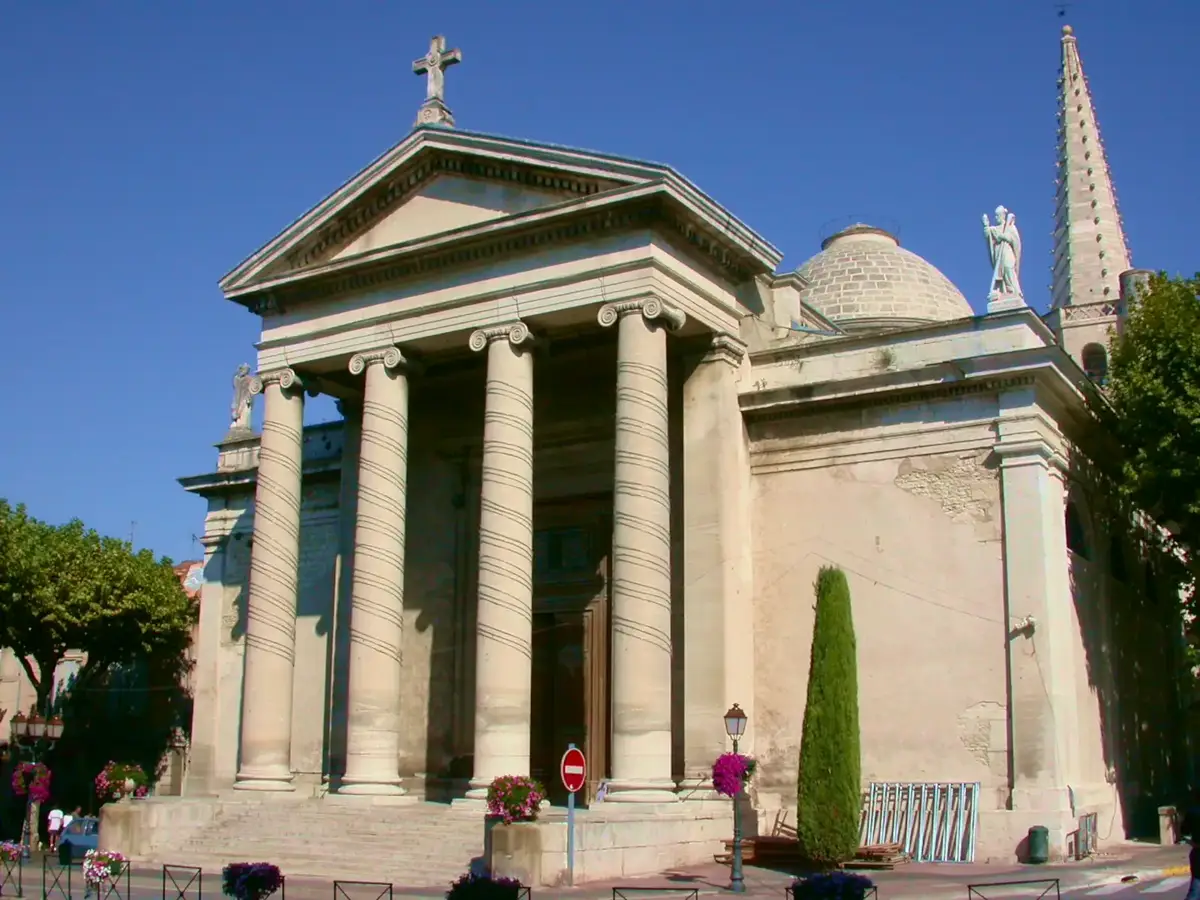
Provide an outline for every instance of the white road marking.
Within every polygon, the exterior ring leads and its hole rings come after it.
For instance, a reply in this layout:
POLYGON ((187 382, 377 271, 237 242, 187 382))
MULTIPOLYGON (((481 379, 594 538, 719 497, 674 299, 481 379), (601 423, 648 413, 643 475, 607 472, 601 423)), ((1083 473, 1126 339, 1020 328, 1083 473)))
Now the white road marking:
POLYGON ((1177 876, 1167 878, 1146 887, 1141 893, 1163 893, 1182 888, 1187 885, 1190 880, 1189 876, 1177 876))

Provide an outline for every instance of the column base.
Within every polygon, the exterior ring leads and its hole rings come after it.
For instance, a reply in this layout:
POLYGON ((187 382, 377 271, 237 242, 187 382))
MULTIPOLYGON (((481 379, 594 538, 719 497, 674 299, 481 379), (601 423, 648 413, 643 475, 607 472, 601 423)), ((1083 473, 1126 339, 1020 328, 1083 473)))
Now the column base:
POLYGON ((344 777, 336 792, 340 795, 373 796, 385 796, 396 797, 406 795, 408 791, 398 783, 390 782, 348 782, 344 777))
POLYGON ((452 809, 473 810, 485 811, 487 807, 486 798, 486 790, 483 796, 474 796, 474 791, 469 791, 466 796, 452 800, 451 805, 452 809))
POLYGON ((602 803, 659 803, 675 803, 680 801, 673 781, 660 781, 654 780, 621 782, 610 780, 602 803))
POLYGON ((293 782, 293 773, 287 768, 283 766, 266 766, 261 768, 241 770, 237 773, 233 787, 236 790, 264 792, 291 792, 295 790, 293 782))

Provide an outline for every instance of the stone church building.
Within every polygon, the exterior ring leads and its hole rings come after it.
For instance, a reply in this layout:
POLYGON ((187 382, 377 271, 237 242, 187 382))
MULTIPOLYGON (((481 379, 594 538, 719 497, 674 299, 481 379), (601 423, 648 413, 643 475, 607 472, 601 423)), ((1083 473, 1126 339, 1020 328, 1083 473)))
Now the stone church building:
MULTIPOLYGON (((417 69, 430 72, 429 95, 414 131, 241 264, 220 283, 226 297, 262 319, 256 371, 239 378, 232 428, 212 472, 180 480, 208 504, 196 688, 185 800, 154 800, 142 808, 162 829, 143 849, 176 862, 272 829, 253 817, 291 802, 296 816, 335 816, 348 806, 459 823, 482 836, 478 798, 495 775, 532 773, 561 805, 558 761, 570 742, 588 754, 577 875, 587 880, 709 860, 730 832, 729 804, 711 792, 711 763, 728 748, 722 714, 739 703, 750 718, 743 749, 759 760, 751 794, 760 835, 794 828, 796 778, 813 625, 813 580, 821 565, 840 565, 850 579, 859 657, 864 793, 901 797, 918 820, 954 832, 929 854, 928 840, 911 833, 913 816, 877 822, 872 799, 863 839, 925 840, 927 858, 1012 859, 1032 825, 1046 825, 1056 856, 1153 825, 1154 809, 1186 776, 1178 674, 1183 662, 1177 606, 1156 588, 1155 555, 1099 476, 1112 451, 1086 429, 1086 405, 1100 396, 1110 335, 1145 273, 1133 269, 1074 36, 1063 33, 1052 308, 1044 317, 1014 294, 976 315, 964 294, 931 264, 886 231, 861 223, 832 236, 798 271, 778 271, 782 253, 674 168, 608 155, 457 130, 444 102, 442 71, 457 53, 437 39, 417 69), (304 426, 306 397, 334 396, 345 419, 304 426), (262 405, 261 435, 247 429, 250 396, 262 405)), ((565 867, 561 814, 555 807, 531 853, 536 883, 556 883, 565 867)))

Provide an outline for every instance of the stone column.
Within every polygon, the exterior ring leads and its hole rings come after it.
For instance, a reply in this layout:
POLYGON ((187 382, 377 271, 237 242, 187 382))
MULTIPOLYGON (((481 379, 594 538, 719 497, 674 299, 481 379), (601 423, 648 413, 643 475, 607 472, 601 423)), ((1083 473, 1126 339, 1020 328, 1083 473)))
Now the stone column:
POLYGON ((528 327, 519 322, 474 331, 470 339, 471 350, 488 352, 481 484, 476 669, 474 769, 467 798, 483 799, 493 778, 507 774, 530 774, 532 662, 533 464, 533 379, 532 340, 528 327))
POLYGON ((612 738, 611 777, 607 802, 663 802, 677 800, 672 779, 671 687, 672 677, 671 607, 670 470, 668 407, 667 330, 678 330, 686 320, 683 313, 653 298, 603 305, 597 319, 603 327, 618 325, 618 339, 615 476, 613 501, 611 691, 612 738))
POLYGON ((242 790, 293 791, 290 757, 301 494, 303 408, 303 392, 300 378, 291 368, 262 372, 252 380, 251 392, 265 394, 264 421, 258 466, 245 643, 239 772, 234 787, 242 790))
POLYGON ((220 663, 224 593, 224 573, 225 547, 229 539, 229 533, 207 531, 201 539, 204 550, 204 577, 199 604, 198 635, 193 673, 193 712, 188 764, 183 791, 188 796, 204 795, 212 791, 218 778, 218 749, 221 733, 220 663))
POLYGON ((348 367, 353 375, 365 374, 358 481, 351 602, 346 767, 338 793, 353 794, 404 794, 399 778, 401 662, 403 630, 404 561, 409 391, 403 356, 395 346, 382 350, 353 356, 348 367))
POLYGON ((999 439, 994 449, 999 458, 1003 513, 1006 624, 1004 629, 1009 661, 1009 720, 1013 810, 1030 813, 1050 829, 1053 846, 1065 846, 1066 833, 1071 827, 1069 787, 1075 771, 1073 744, 1077 723, 1074 665, 1078 633, 1074 625, 1065 531, 1064 457, 1045 438, 1053 427, 1041 411, 1033 386, 1003 393, 1000 398, 999 439))
POLYGON ((754 697, 753 670, 753 631, 746 623, 752 622, 749 505, 750 481, 744 425, 738 399, 738 371, 745 357, 746 345, 730 335, 713 335, 704 355, 688 361, 683 384, 682 424, 684 685, 683 718, 684 781, 680 785, 680 797, 687 800, 719 799, 711 784, 712 760, 731 749, 724 724, 724 714, 734 702, 749 714, 750 729, 741 741, 742 752, 753 753, 754 697))

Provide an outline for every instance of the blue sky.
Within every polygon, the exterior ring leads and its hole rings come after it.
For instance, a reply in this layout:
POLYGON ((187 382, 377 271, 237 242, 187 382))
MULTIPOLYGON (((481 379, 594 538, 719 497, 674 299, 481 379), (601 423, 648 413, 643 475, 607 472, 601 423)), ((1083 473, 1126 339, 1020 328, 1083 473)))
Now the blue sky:
MULTIPOLYGON (((12 4, 0 36, 0 190, 5 214, 0 219, 0 418, 5 424, 0 496, 27 503, 35 515, 57 523, 73 517, 178 559, 198 555, 205 504, 180 490, 174 478, 211 470, 226 423, 232 371, 255 356, 256 318, 220 297, 217 279, 408 132, 424 92, 410 65, 441 32, 466 58, 447 73, 447 97, 461 128, 653 159, 676 167, 786 253, 785 270, 801 264, 836 227, 858 219, 898 228, 901 242, 942 269, 979 308, 990 273, 978 220, 1001 202, 1017 213, 1025 243, 1024 287, 1035 307, 1046 305, 1055 168, 1055 89, 1061 24, 1076 27, 1136 264, 1190 274, 1200 267, 1196 250, 1200 71, 1193 65, 1200 6, 1195 0, 1075 0, 1060 19, 1053 0, 858 0, 854 2, 518 2, 180 2, 105 2, 12 4)), ((332 404, 313 402, 309 421, 333 418, 332 404)))

